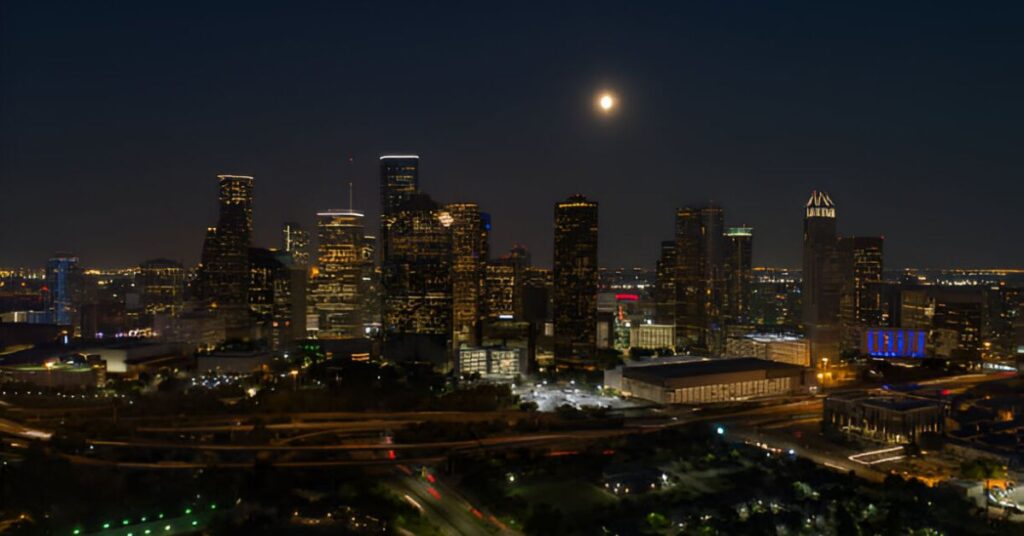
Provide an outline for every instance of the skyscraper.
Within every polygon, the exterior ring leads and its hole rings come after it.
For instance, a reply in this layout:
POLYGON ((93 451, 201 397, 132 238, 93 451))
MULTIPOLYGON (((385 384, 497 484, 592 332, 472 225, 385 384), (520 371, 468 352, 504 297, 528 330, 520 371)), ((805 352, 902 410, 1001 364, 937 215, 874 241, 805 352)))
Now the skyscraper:
POLYGON ((184 297, 184 288, 185 274, 182 265, 176 261, 165 259, 152 259, 140 264, 137 278, 142 308, 148 315, 161 314, 176 315, 181 311, 184 297))
POLYGON ((687 207, 678 209, 676 215, 676 253, 675 308, 676 348, 686 348, 695 353, 706 353, 720 351, 724 343, 722 325, 726 291, 726 273, 725 264, 726 244, 724 234, 724 210, 720 207, 712 205, 697 208, 687 207))
POLYGON ((418 336, 429 339, 440 348, 451 348, 446 342, 452 334, 452 232, 453 216, 442 208, 427 195, 417 194, 412 196, 391 215, 392 221, 383 247, 382 284, 384 299, 382 328, 386 339, 394 341, 399 339, 412 340, 418 336))
MULTIPOLYGON (((380 165, 380 207, 381 213, 379 238, 383 244, 387 241, 389 227, 393 224, 395 215, 407 200, 418 192, 418 177, 419 155, 384 155, 379 157, 380 165)), ((387 254, 386 248, 382 248, 381 252, 382 256, 387 254)))
POLYGON ((78 257, 64 253, 57 253, 48 260, 46 267, 46 287, 49 292, 46 299, 50 322, 62 326, 72 326, 76 325, 82 280, 78 257))
POLYGON ((805 206, 803 245, 802 319, 807 338, 811 345, 811 362, 814 367, 826 359, 834 361, 839 356, 839 308, 841 283, 836 226, 836 206, 826 192, 813 191, 805 206))
POLYGON ((208 232, 204 250, 203 276, 206 280, 203 285, 205 293, 204 299, 208 307, 224 318, 228 337, 248 337, 248 283, 249 279, 248 256, 253 224, 253 177, 237 175, 218 175, 219 187, 219 214, 217 226, 208 232))
POLYGON ((302 226, 294 222, 286 222, 282 228, 283 239, 282 250, 291 255, 294 266, 299 267, 305 267, 309 266, 310 256, 309 246, 310 242, 310 235, 302 226))
POLYGON ((260 248, 249 248, 249 262, 250 272, 248 297, 250 310, 258 338, 267 342, 270 348, 277 349, 286 347, 296 339, 305 337, 305 269, 294 265, 294 261, 290 254, 286 252, 260 248))
POLYGON ((859 347, 861 327, 881 325, 882 317, 881 306, 878 293, 872 291, 871 285, 882 281, 884 237, 855 236, 838 238, 838 253, 840 257, 841 290, 840 297, 840 318, 843 348, 854 349, 859 347))
POLYGON ((656 278, 654 294, 655 306, 655 322, 659 324, 675 325, 675 275, 677 261, 676 248, 676 241, 662 241, 659 256, 656 262, 656 278))
POLYGON ((596 353, 597 294, 598 276, 598 202, 589 201, 584 195, 574 195, 555 205, 554 268, 554 353, 561 366, 591 365, 596 353))
POLYGON ((330 210, 317 213, 318 254, 316 275, 312 282, 311 302, 318 321, 318 339, 339 339, 363 337, 363 298, 365 287, 364 277, 373 260, 367 257, 368 251, 365 245, 364 214, 351 210, 330 210))
POLYGON ((727 288, 726 295, 726 315, 732 323, 749 323, 752 276, 752 249, 753 227, 728 227, 725 233, 727 246, 726 269, 727 288))
POLYGON ((479 344, 479 333, 478 324, 483 316, 482 305, 485 266, 488 255, 488 238, 490 227, 489 215, 480 212, 478 206, 473 203, 455 203, 444 206, 451 218, 452 252, 452 269, 453 329, 452 340, 453 348, 457 349, 463 344, 474 346, 479 344))

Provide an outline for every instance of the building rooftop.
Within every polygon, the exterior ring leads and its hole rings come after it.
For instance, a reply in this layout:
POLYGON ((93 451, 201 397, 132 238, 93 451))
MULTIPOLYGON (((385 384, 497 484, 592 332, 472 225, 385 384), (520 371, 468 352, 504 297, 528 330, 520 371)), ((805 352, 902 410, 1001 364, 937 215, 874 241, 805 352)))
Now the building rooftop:
POLYGON ((792 342, 803 341, 806 339, 801 336, 791 334, 771 333, 751 333, 743 336, 744 337, 759 342, 792 342))
POLYGON ((917 409, 938 407, 942 405, 941 402, 907 397, 890 395, 882 396, 872 395, 863 391, 845 391, 831 394, 828 398, 835 400, 842 400, 852 402, 856 402, 866 406, 871 406, 896 411, 912 411, 917 409))
POLYGON ((669 379, 757 371, 764 371, 771 376, 778 374, 784 375, 803 371, 804 367, 790 364, 753 358, 722 358, 720 359, 706 360, 668 364, 657 366, 629 367, 624 369, 623 375, 630 378, 657 382, 669 379))

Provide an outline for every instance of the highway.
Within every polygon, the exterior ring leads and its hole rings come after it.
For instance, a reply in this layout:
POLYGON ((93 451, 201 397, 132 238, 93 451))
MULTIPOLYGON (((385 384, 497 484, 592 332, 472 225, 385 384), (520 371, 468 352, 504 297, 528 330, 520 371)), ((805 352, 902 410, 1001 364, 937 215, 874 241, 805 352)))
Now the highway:
POLYGON ((394 478, 389 479, 386 483, 398 496, 412 499, 410 503, 416 505, 427 518, 445 534, 453 536, 480 534, 492 534, 507 536, 520 534, 499 521, 492 515, 474 506, 465 498, 435 475, 430 476, 432 482, 418 477, 416 471, 409 474, 399 472, 394 478))

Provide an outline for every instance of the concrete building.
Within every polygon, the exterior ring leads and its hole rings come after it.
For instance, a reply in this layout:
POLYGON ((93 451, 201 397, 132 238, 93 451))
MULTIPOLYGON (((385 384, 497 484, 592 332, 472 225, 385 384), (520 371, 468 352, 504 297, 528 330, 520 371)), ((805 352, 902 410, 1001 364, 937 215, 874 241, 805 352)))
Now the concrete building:
POLYGON ((741 336, 729 337, 726 342, 725 357, 751 357, 806 367, 810 367, 810 344, 805 338, 791 335, 763 333, 754 333, 741 336))
POLYGON ((622 370, 622 390, 624 394, 664 404, 697 404, 734 401, 760 397, 804 394, 817 390, 813 373, 804 367, 754 358, 728 358, 649 366, 627 367, 622 370))

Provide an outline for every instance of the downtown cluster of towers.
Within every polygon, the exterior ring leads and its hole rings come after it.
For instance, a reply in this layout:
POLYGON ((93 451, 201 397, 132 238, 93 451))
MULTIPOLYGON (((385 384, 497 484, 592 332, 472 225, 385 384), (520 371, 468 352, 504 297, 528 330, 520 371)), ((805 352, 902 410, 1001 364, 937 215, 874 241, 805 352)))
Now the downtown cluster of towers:
POLYGON ((1013 336, 1020 291, 1000 284, 963 284, 959 279, 931 282, 910 272, 895 280, 883 278, 883 237, 836 235, 836 206, 825 192, 813 192, 802 209, 804 225, 802 277, 775 281, 777 270, 752 268, 753 227, 726 226, 723 208, 715 205, 678 208, 673 239, 662 242, 652 291, 626 292, 621 303, 609 280, 599 285, 598 248, 598 202, 576 195, 555 204, 553 268, 533 267, 529 252, 522 245, 495 256, 489 247, 490 216, 474 203, 439 203, 420 191, 420 161, 416 155, 385 155, 379 159, 381 216, 379 229, 367 232, 364 214, 351 208, 320 211, 312 233, 295 223, 284 223, 281 245, 275 249, 252 246, 254 178, 240 175, 219 175, 219 214, 216 226, 207 230, 200 264, 192 271, 169 259, 150 259, 132 268, 115 271, 84 270, 73 254, 57 254, 47 261, 45 280, 6 286, 15 303, 5 321, 61 325, 70 337, 95 338, 153 336, 194 348, 212 348, 227 340, 249 340, 280 350, 306 339, 328 340, 337 351, 452 364, 462 348, 514 348, 530 361, 551 357, 564 367, 593 367, 612 356, 605 349, 670 351, 709 356, 722 355, 729 341, 763 332, 807 335, 812 363, 827 363, 844 354, 975 359, 1009 354, 1022 345, 1013 336))
POLYGON ((379 340, 384 344, 382 351, 389 358, 431 361, 443 366, 450 365, 455 350, 479 345, 484 336, 532 340, 549 317, 550 288, 562 288, 577 293, 570 299, 555 291, 555 311, 569 300, 578 314, 555 315, 572 321, 571 327, 556 323, 558 333, 593 339, 594 326, 580 325, 578 317, 595 319, 586 306, 594 306, 597 289, 596 203, 588 235, 574 234, 574 240, 589 241, 589 253, 579 244, 561 246, 568 254, 577 256, 584 263, 565 274, 565 253, 556 253, 555 271, 532 267, 528 250, 516 245, 507 254, 492 259, 489 243, 490 216, 472 202, 440 204, 419 189, 419 157, 415 155, 380 156, 380 227, 376 235, 368 234, 363 213, 350 209, 324 210, 316 214, 316 251, 310 251, 311 234, 294 222, 283 226, 283 247, 276 251, 251 248, 253 177, 234 175, 219 175, 219 211, 217 226, 208 229, 194 286, 203 309, 223 320, 227 339, 267 339, 275 349, 308 336, 325 341, 379 340), (563 285, 553 284, 552 276, 571 281, 563 285))
MULTIPOLYGON (((227 338, 268 340, 274 348, 310 336, 323 340, 381 340, 386 358, 427 360, 449 365, 457 349, 510 337, 531 340, 530 347, 545 332, 558 365, 591 368, 597 359, 598 203, 578 194, 555 204, 553 269, 531 267, 529 252, 520 245, 496 259, 489 249, 490 216, 473 202, 440 204, 420 190, 420 158, 416 155, 380 156, 380 226, 376 235, 368 234, 363 213, 350 209, 324 210, 316 214, 317 251, 310 251, 310 234, 296 223, 285 223, 281 250, 251 248, 253 177, 234 175, 219 175, 219 218, 216 226, 208 229, 194 286, 204 308, 223 319, 227 338)), ((726 227, 723 207, 710 205, 677 209, 674 240, 662 242, 654 294, 654 324, 672 327, 671 349, 699 355, 720 355, 733 328, 750 325, 753 228, 745 226, 726 227)), ((827 194, 814 192, 806 205, 804 241, 803 326, 811 342, 813 359, 838 357, 844 323, 872 323, 864 291, 868 282, 882 280, 882 237, 838 238, 835 227, 835 207, 827 194)))

